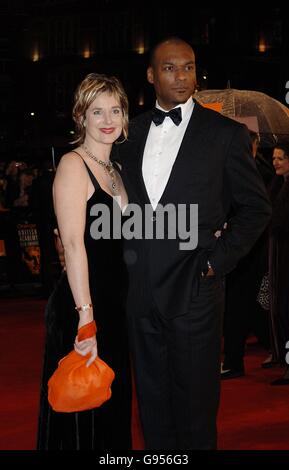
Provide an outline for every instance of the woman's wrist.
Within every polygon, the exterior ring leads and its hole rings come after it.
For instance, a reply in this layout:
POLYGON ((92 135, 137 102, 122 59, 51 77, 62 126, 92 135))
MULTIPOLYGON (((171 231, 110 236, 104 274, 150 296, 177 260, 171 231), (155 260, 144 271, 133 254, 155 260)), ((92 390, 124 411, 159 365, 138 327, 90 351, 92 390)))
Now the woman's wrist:
POLYGON ((89 338, 93 337, 96 333, 97 330, 95 321, 94 320, 90 322, 79 328, 78 329, 78 333, 77 337, 78 341, 82 341, 89 338))
POLYGON ((78 328, 79 328, 90 322, 94 320, 93 313, 93 309, 89 309, 89 310, 82 312, 84 311, 79 312, 79 319, 78 328))
POLYGON ((87 304, 83 304, 79 306, 75 306, 75 310, 77 310, 79 312, 85 312, 91 309, 92 309, 92 303, 85 303, 87 304))
POLYGON ((79 327, 80 327, 91 321, 93 321, 93 308, 92 303, 87 303, 79 306, 75 306, 75 310, 77 310, 79 314, 79 327))

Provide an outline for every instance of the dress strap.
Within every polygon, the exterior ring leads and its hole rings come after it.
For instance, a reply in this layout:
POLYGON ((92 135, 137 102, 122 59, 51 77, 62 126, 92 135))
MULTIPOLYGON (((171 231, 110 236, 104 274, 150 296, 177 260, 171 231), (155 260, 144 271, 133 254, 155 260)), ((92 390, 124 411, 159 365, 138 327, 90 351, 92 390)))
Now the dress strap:
POLYGON ((85 165, 91 180, 94 187, 96 189, 100 188, 100 186, 97 180, 87 164, 83 158, 77 151, 73 150, 72 151, 72 152, 77 154, 83 161, 83 162, 85 165))
POLYGON ((121 175, 121 167, 119 163, 115 161, 112 161, 113 168, 121 175))

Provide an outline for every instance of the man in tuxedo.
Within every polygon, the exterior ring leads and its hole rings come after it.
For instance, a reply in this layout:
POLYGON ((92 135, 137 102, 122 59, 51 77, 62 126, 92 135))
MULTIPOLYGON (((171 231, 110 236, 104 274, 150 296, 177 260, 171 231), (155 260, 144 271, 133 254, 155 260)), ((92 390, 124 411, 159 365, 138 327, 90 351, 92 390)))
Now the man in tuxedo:
MULTIPOLYGON (((269 221, 271 209, 264 187, 251 155, 249 134, 245 126, 201 106, 191 98, 196 86, 195 55, 190 45, 178 38, 170 38, 160 43, 153 49, 147 73, 148 81, 154 86, 156 94, 156 109, 140 115, 131 122, 128 142, 118 147, 123 168, 123 175, 130 201, 142 208, 150 207, 152 212, 150 222, 156 225, 159 208, 168 204, 175 206, 177 216, 181 215, 178 207, 185 208, 188 216, 191 204, 198 204, 198 242, 196 248, 180 249, 180 237, 171 238, 145 237, 126 240, 124 255, 129 270, 129 290, 127 298, 129 333, 141 422, 147 449, 216 449, 216 421, 219 399, 221 338, 224 297, 223 276, 235 267, 241 257, 247 253, 269 221), (230 221, 230 230, 220 232, 233 206, 235 214, 230 221)), ((166 235, 170 228, 165 228, 166 235)))

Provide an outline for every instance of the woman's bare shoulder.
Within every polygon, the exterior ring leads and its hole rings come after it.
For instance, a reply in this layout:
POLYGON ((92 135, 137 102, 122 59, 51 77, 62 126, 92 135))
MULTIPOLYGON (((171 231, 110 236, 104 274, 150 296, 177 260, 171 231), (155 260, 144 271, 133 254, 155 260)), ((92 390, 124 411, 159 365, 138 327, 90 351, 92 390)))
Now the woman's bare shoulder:
POLYGON ((68 177, 74 179, 72 180, 78 179, 79 184, 82 181, 86 181, 86 177, 87 173, 82 157, 76 153, 71 150, 62 156, 57 167, 56 176, 56 180, 60 178, 66 178, 68 177))
POLYGON ((83 160, 80 154, 77 150, 72 150, 68 152, 61 156, 59 163, 63 165, 63 164, 82 165, 83 167, 83 160))

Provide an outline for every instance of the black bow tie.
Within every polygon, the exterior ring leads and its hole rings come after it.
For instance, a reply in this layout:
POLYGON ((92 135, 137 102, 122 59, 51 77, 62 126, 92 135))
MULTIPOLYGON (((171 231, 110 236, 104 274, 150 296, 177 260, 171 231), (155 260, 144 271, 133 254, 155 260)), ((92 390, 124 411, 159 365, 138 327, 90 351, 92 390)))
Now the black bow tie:
POLYGON ((156 126, 162 124, 166 116, 170 117, 174 123, 174 124, 178 126, 181 122, 182 120, 182 112, 181 107, 177 107, 179 108, 174 108, 172 109, 168 112, 163 111, 157 108, 154 108, 152 116, 152 119, 156 126))

